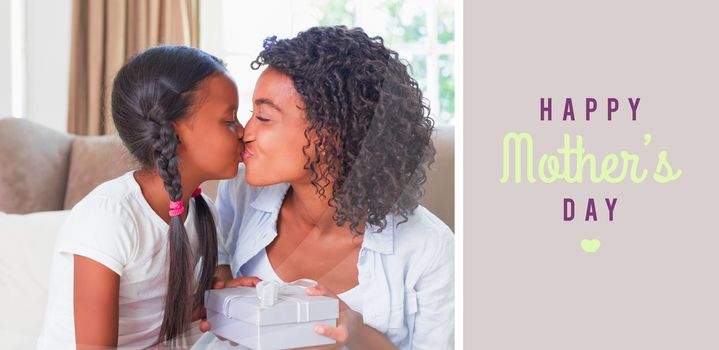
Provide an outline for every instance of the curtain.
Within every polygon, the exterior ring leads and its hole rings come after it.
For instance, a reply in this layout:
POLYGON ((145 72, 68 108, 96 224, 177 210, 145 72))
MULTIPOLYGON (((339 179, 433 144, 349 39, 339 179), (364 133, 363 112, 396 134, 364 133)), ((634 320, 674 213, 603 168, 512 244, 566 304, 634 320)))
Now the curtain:
POLYGON ((111 134, 116 132, 111 118, 110 99, 112 83, 119 68, 133 55, 147 48, 158 45, 174 45, 199 46, 199 0, 73 0, 73 13, 70 81, 68 112, 68 132, 81 135, 100 135, 111 134))

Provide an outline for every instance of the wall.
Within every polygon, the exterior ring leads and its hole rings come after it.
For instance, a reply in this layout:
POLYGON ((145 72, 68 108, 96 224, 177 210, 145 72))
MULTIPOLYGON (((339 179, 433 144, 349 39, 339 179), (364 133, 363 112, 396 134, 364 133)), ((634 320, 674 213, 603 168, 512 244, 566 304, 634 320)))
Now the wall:
POLYGON ((11 92, 12 84, 12 67, 11 63, 12 59, 12 53, 10 49, 12 44, 11 39, 11 23, 10 19, 11 7, 11 0, 0 0, 0 118, 12 115, 12 96, 11 92))
POLYGON ((67 131, 67 109, 71 32, 72 0, 55 0, 51 1, 35 0, 25 0, 26 8, 26 95, 27 99, 25 108, 26 118, 60 131, 67 131))

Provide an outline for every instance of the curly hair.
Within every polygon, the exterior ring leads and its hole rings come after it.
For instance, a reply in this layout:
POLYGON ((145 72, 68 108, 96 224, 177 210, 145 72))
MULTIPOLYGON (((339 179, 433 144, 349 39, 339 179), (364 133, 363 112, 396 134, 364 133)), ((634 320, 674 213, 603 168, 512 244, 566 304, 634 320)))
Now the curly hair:
POLYGON ((314 27, 298 34, 295 38, 278 40, 276 35, 265 39, 262 50, 250 67, 256 70, 265 64, 289 76, 304 101, 306 117, 309 125, 304 133, 307 143, 303 148, 307 161, 304 167, 312 172, 312 183, 321 196, 326 197, 326 187, 332 184, 332 195, 327 201, 334 210, 333 219, 339 227, 348 222, 353 233, 362 234, 358 228, 363 222, 378 227, 380 231, 386 228, 388 213, 403 217, 399 224, 404 223, 417 207, 423 194, 422 186, 426 180, 426 172, 434 158, 435 150, 431 140, 434 124, 430 116, 429 104, 422 94, 417 82, 409 73, 409 65, 399 58, 398 53, 385 47, 382 37, 370 37, 360 28, 349 29, 343 26, 329 27, 314 27))

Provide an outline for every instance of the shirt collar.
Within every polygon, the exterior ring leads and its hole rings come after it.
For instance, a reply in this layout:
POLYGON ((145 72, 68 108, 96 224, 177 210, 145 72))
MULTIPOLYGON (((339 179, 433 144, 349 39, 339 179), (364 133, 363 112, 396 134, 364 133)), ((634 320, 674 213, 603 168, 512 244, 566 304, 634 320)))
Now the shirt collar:
POLYGON ((381 254, 394 254, 394 241, 395 221, 394 215, 386 215, 387 224, 382 232, 379 231, 379 226, 367 224, 364 231, 364 238, 362 242, 362 247, 371 250, 375 251, 381 254))
MULTIPOLYGON (((386 226, 381 232, 378 226, 367 224, 365 229, 362 247, 383 254, 394 254, 395 217, 391 214, 386 216, 386 226)), ((250 205, 254 208, 261 211, 278 215, 285 196, 290 186, 287 182, 270 186, 262 187, 259 194, 250 205)))
POLYGON ((278 214, 285 196, 290 186, 288 183, 283 183, 260 188, 260 192, 255 199, 250 205, 254 208, 258 210, 270 213, 278 214))

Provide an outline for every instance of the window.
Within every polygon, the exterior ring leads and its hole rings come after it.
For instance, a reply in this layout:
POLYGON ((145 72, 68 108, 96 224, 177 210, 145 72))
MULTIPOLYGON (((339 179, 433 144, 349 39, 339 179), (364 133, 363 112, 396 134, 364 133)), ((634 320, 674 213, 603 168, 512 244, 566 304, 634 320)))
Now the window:
POLYGON ((395 51, 411 65, 413 77, 419 82, 425 96, 430 102, 432 116, 439 125, 453 124, 454 114, 454 0, 268 0, 252 3, 231 0, 213 1, 202 1, 201 18, 201 48, 222 58, 228 65, 228 69, 236 79, 240 95, 240 120, 244 122, 249 119, 250 101, 254 83, 261 72, 251 70, 250 64, 261 50, 263 41, 267 36, 276 35, 280 38, 294 37, 298 32, 317 25, 345 25, 349 27, 361 27, 371 36, 382 35, 387 46, 395 51))
POLYGON ((24 32, 25 0, 12 0, 10 3, 10 12, 9 16, 11 37, 10 38, 10 48, 11 56, 10 60, 11 78, 11 114, 16 117, 20 117, 24 116, 24 112, 25 99, 24 95, 25 87, 25 34, 24 32))

